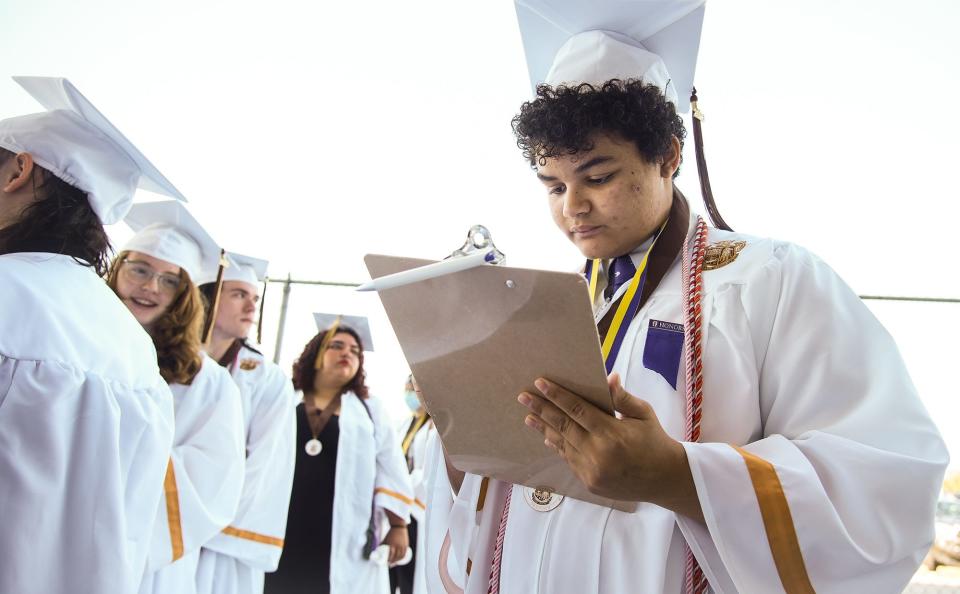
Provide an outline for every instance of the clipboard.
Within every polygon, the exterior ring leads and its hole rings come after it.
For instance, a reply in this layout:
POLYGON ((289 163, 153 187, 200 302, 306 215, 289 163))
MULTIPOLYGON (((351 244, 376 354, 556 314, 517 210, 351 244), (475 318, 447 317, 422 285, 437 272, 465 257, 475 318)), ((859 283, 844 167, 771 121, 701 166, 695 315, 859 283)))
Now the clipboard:
MULTIPOLYGON (((481 266, 411 284, 379 291, 379 295, 452 464, 460 470, 538 489, 544 489, 584 501, 625 511, 636 510, 637 502, 625 502, 594 495, 582 484, 562 459, 544 445, 542 436, 524 425, 523 420, 529 411, 515 399, 523 391, 538 393, 532 382, 543 376, 577 393, 608 414, 614 414, 586 280, 578 274, 496 266, 481 266)), ((432 263, 428 260, 369 254, 364 259, 372 279, 432 263)))

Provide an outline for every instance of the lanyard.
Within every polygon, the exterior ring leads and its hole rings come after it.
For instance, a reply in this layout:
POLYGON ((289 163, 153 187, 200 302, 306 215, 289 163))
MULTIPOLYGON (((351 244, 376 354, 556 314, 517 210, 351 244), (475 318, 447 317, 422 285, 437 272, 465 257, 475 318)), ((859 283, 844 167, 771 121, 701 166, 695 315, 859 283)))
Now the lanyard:
MULTIPOLYGON (((611 373, 625 335, 631 322, 638 312, 644 282, 646 277, 647 263, 651 252, 667 223, 666 220, 658 231, 652 243, 645 253, 626 291, 619 301, 614 317, 604 339, 602 346, 602 353, 607 374, 611 373)), ((594 259, 587 262, 586 273, 589 280, 591 303, 595 302, 596 298, 597 280, 600 264, 600 259, 594 259)))
POLYGON ((412 443, 416 435, 429 418, 429 414, 425 412, 416 416, 412 422, 402 443, 402 450, 405 456, 407 454, 412 443))

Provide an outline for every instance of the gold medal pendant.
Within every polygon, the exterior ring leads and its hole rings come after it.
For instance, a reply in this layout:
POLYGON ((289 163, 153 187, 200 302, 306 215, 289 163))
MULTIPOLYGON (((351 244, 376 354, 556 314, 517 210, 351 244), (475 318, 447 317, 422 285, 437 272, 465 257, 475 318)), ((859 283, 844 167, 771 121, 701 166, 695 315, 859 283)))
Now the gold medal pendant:
POLYGON ((322 444, 317 438, 313 438, 306 443, 304 448, 307 455, 312 456, 316 456, 320 454, 323 448, 322 444))
POLYGON ((541 488, 535 489, 527 487, 523 487, 524 495, 524 501, 534 510, 540 512, 549 512, 557 508, 564 498, 564 496, 541 488))

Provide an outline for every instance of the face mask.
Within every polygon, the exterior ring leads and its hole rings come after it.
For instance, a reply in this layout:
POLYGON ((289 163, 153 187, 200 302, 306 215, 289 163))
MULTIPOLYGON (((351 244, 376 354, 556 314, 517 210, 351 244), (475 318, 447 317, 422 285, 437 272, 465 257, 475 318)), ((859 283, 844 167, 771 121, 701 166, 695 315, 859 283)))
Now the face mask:
POLYGON ((420 404, 419 400, 415 391, 407 390, 404 395, 405 401, 410 410, 415 412, 420 408, 420 404))

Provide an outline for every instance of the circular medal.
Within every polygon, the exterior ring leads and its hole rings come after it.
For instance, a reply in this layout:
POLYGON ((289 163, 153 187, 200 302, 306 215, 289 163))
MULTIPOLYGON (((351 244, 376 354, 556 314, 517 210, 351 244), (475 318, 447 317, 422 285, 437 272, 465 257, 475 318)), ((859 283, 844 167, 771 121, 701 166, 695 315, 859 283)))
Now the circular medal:
POLYGON ((540 512, 549 512, 557 508, 564 498, 564 496, 550 491, 551 490, 541 488, 535 489, 524 486, 524 501, 534 510, 540 512))
POLYGON ((320 454, 323 448, 322 443, 318 439, 314 438, 306 443, 304 448, 307 455, 312 456, 316 456, 320 454))

